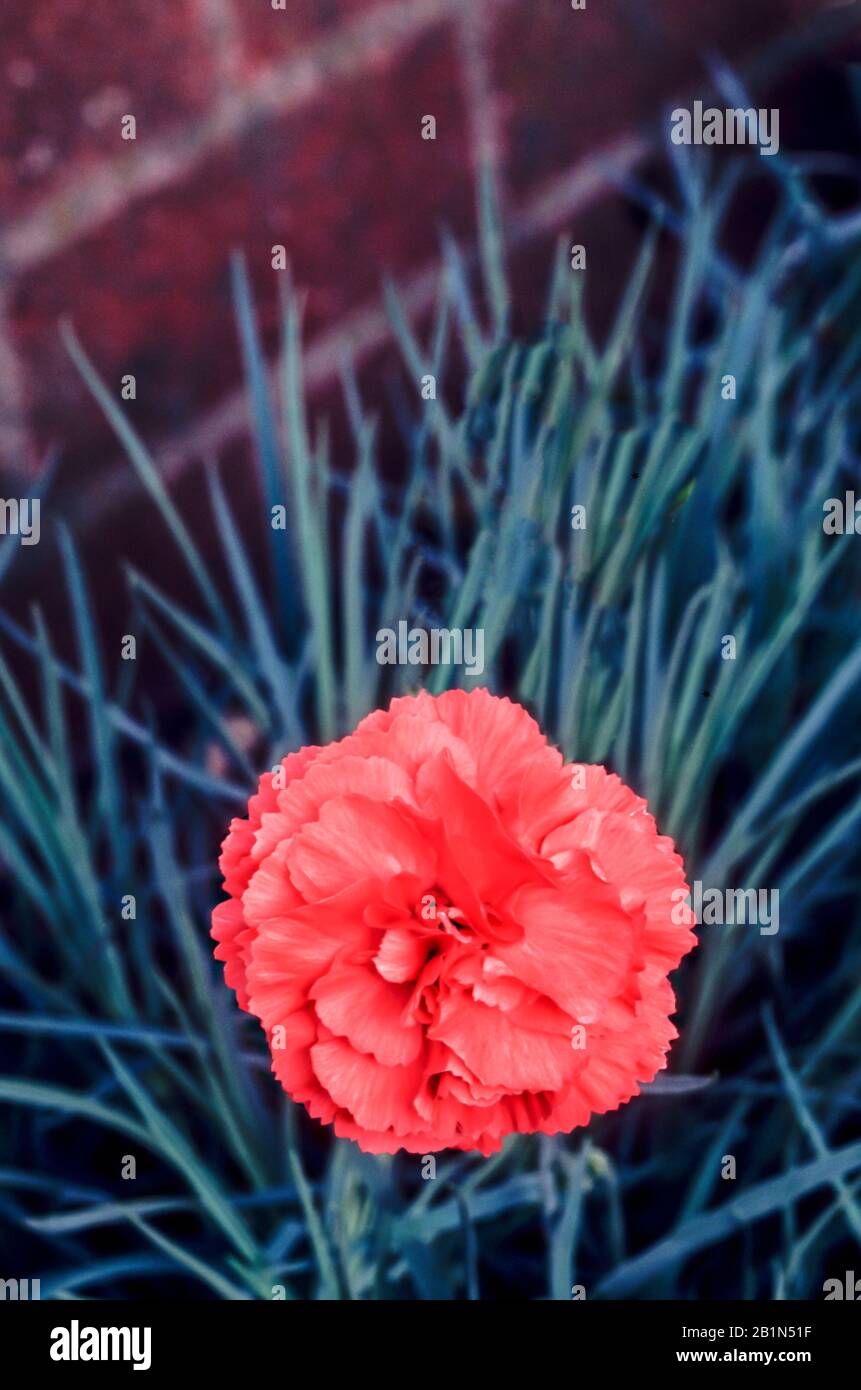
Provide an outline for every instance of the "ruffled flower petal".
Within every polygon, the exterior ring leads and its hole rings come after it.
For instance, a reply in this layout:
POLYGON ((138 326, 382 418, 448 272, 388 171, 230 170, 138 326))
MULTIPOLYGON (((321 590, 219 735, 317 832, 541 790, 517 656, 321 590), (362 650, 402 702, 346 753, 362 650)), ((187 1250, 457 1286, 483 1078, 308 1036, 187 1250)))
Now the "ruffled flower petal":
POLYGON ((687 891, 682 862, 669 838, 660 835, 643 799, 602 767, 567 766, 525 710, 482 689, 402 697, 363 719, 353 734, 324 748, 303 749, 263 776, 245 817, 232 821, 220 859, 228 899, 213 910, 214 950, 240 1006, 260 1019, 271 1051, 273 1073, 286 1092, 318 1120, 371 1153, 497 1150, 509 1132, 563 1134, 633 1098, 664 1066, 676 1032, 669 974, 695 943, 688 915, 678 909, 687 891))

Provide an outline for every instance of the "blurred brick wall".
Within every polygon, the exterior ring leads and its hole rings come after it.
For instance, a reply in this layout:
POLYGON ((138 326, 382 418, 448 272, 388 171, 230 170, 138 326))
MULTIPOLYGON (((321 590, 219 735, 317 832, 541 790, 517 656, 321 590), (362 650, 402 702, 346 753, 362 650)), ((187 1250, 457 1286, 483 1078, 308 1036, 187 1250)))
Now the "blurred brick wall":
POLYGON ((117 397, 123 373, 137 376, 137 400, 126 407, 167 471, 226 443, 241 430, 243 410, 228 275, 229 252, 240 247, 248 258, 268 347, 274 344, 276 297, 270 255, 273 242, 286 244, 296 283, 308 291, 307 328, 312 386, 324 382, 340 363, 342 335, 369 352, 386 333, 376 307, 381 272, 390 269, 407 285, 416 308, 427 297, 443 224, 468 241, 473 235, 473 172, 478 150, 494 151, 504 172, 508 216, 522 243, 549 232, 601 186, 583 172, 598 149, 615 148, 622 164, 634 163, 664 101, 703 79, 702 53, 715 48, 739 61, 787 26, 823 7, 812 0, 589 0, 584 12, 572 12, 568 0, 287 0, 283 11, 262 0, 7 0, 0 17, 0 205, 0 471, 33 472, 50 444, 61 446, 68 477, 92 482, 118 451, 58 341, 57 321, 66 314, 117 397), (419 139, 420 118, 437 117, 437 142, 419 139), (137 140, 121 140, 121 118, 136 118, 137 140))

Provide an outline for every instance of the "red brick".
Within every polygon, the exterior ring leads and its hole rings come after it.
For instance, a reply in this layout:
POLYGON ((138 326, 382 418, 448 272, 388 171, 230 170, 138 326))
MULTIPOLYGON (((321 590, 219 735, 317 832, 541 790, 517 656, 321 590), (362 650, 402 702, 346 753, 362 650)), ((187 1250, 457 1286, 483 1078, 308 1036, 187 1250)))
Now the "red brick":
POLYGON ((4 93, 0 106, 0 195, 10 211, 20 212, 61 178, 97 157, 132 153, 136 146, 121 139, 121 117, 127 113, 136 117, 138 142, 204 108, 212 98, 213 82, 210 42, 199 20, 197 0, 10 0, 0 8, 0 72, 4 93))
POLYGON ((382 271, 407 272, 438 252, 440 226, 446 222, 461 232, 471 223, 473 189, 461 80, 449 33, 440 25, 398 55, 397 61, 364 78, 334 86, 324 106, 302 112, 278 126, 256 151, 255 177, 268 193, 265 221, 258 234, 285 243, 295 264, 297 280, 311 291, 311 316, 327 322, 378 291, 382 271), (419 127, 424 114, 435 114, 438 125, 437 141, 422 141, 419 127))
MULTIPOLYGON (((169 435, 237 385, 239 370, 227 269, 231 248, 248 252, 269 349, 274 346, 276 292, 268 257, 273 242, 286 243, 297 283, 310 291, 307 320, 310 337, 377 293, 384 268, 405 275, 434 255, 443 221, 462 234, 472 227, 473 194, 460 66, 448 28, 440 24, 407 49, 374 48, 372 68, 356 79, 331 76, 311 105, 277 121, 253 124, 238 144, 220 149, 193 171, 25 275, 9 292, 14 340, 23 353, 37 442, 56 442, 87 466, 116 452, 57 341, 56 320, 67 312, 113 387, 127 370, 139 376, 139 399, 130 409, 150 439, 169 435), (437 142, 419 140, 419 119, 429 112, 438 118, 437 142)), ((765 32, 775 33, 793 0, 727 0, 700 10, 693 25, 688 0, 605 0, 573 13, 565 0, 490 0, 495 30, 490 65, 500 98, 507 178, 520 204, 536 187, 638 123, 653 119, 667 95, 690 87, 698 54, 709 47, 742 54, 765 32)), ((111 83, 127 85, 142 132, 200 112, 217 91, 209 61, 220 6, 229 14, 226 0, 39 0, 11 0, 0 21, 1 67, 35 64, 29 111, 12 102, 2 120, 3 146, 18 152, 0 170, 0 194, 10 174, 15 188, 25 120, 54 139, 66 173, 122 144, 113 132, 92 130, 79 117, 87 96, 111 83)), ((232 12, 255 63, 283 58, 357 15, 401 7, 401 0, 293 0, 287 12, 272 11, 267 0, 232 0, 232 12)))
POLYGON ((129 209, 109 226, 21 278, 11 301, 15 333, 36 390, 32 421, 40 440, 57 439, 86 455, 105 439, 57 340, 56 320, 69 313, 93 358, 117 389, 125 371, 138 375, 138 400, 130 409, 157 437, 171 433, 235 384, 239 376, 228 272, 230 250, 243 249, 248 257, 269 349, 276 343, 277 285, 271 262, 271 245, 285 244, 297 285, 309 292, 306 321, 310 334, 333 325, 349 310, 378 295, 383 270, 406 275, 437 253, 442 223, 462 236, 471 234, 474 196, 459 72, 447 30, 439 25, 368 79, 336 84, 324 104, 251 129, 240 142, 212 156, 192 177, 129 209), (438 140, 425 142, 420 137, 421 116, 431 113, 438 118, 438 140))

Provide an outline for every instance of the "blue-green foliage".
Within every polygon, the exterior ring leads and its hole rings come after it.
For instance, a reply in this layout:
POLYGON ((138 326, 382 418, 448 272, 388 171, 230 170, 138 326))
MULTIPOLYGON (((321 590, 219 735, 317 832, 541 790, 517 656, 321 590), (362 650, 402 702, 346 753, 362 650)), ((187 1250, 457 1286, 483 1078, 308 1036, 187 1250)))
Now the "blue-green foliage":
MULTIPOLYGON (((282 353, 271 381, 241 260, 233 281, 259 472, 259 524, 244 535, 216 469, 208 470, 208 515, 195 523, 219 537, 219 563, 206 562, 139 439, 67 328, 68 348, 112 424, 188 570, 183 599, 161 591, 157 567, 126 575, 137 661, 103 650, 78 538, 59 537, 78 667, 62 665, 38 611, 28 632, 4 616, 0 687, 0 852, 6 883, 0 957, 5 979, 1 1221, 47 1297, 164 1293, 225 1298, 290 1297, 568 1297, 575 1282, 593 1295, 816 1297, 860 1233, 858 888, 861 538, 823 535, 823 503, 857 480, 861 280, 857 223, 824 215, 801 172, 779 160, 773 220, 752 266, 742 269, 721 248, 728 207, 744 193, 745 163, 717 182, 680 163, 675 207, 629 186, 623 196, 647 201, 652 221, 601 345, 592 339, 564 239, 551 274, 545 324, 529 343, 510 337, 503 247, 488 180, 482 190, 481 291, 456 245, 447 239, 436 316, 417 336, 391 284, 384 289, 404 364, 403 477, 382 480, 375 429, 349 366, 343 376, 353 453, 333 459, 324 422, 309 422, 303 391, 300 308, 285 295, 282 353), (676 837, 693 881, 781 889, 781 934, 713 926, 679 976, 681 1034, 668 1077, 621 1111, 559 1141, 513 1138, 496 1158, 439 1155, 437 1179, 423 1181, 418 1157, 372 1158, 310 1123, 281 1096, 258 1025, 239 1013, 211 956, 207 917, 218 897, 217 844, 262 771, 291 748, 340 736, 392 694, 416 688, 416 669, 378 666, 373 635, 403 618, 486 630, 487 685, 524 702, 571 760, 605 762, 648 799, 662 830, 676 837), (463 408, 419 399, 421 376, 444 378, 454 352, 467 373, 463 408), (185 711, 182 734, 167 738, 147 696, 150 670, 159 671, 159 708, 185 711), (38 670, 42 704, 32 709, 20 690, 23 662, 38 670), (120 1179, 122 1155, 137 1156, 137 1180, 120 1179), (734 1183, 719 1178, 724 1154, 738 1159, 734 1183), (586 530, 571 529, 571 507, 586 504, 586 530), (736 636, 736 661, 721 661, 721 638, 736 636), (726 375, 737 377, 737 400, 723 399, 726 375), (120 915, 127 894, 137 900, 133 921, 120 915), (287 532, 269 523, 283 505, 287 532)), ((465 676, 436 667, 424 682, 434 692, 465 676)))

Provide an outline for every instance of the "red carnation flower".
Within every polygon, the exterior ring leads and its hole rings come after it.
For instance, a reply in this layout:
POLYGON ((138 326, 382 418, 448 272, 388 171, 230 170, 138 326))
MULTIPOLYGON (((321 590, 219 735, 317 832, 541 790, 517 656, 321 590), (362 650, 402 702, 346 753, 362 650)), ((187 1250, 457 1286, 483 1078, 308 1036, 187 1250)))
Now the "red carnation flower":
POLYGON ((630 1099, 667 1064, 675 999, 667 977, 696 940, 674 907, 687 884, 671 839, 659 835, 643 800, 600 766, 583 767, 575 777, 523 707, 480 690, 402 698, 362 720, 355 733, 322 749, 305 748, 262 777, 246 818, 232 821, 220 862, 229 898, 212 913, 216 952, 241 1007, 260 1018, 271 1048, 274 1072, 291 1098, 369 1152, 497 1149, 508 1132, 566 1132, 630 1099))

